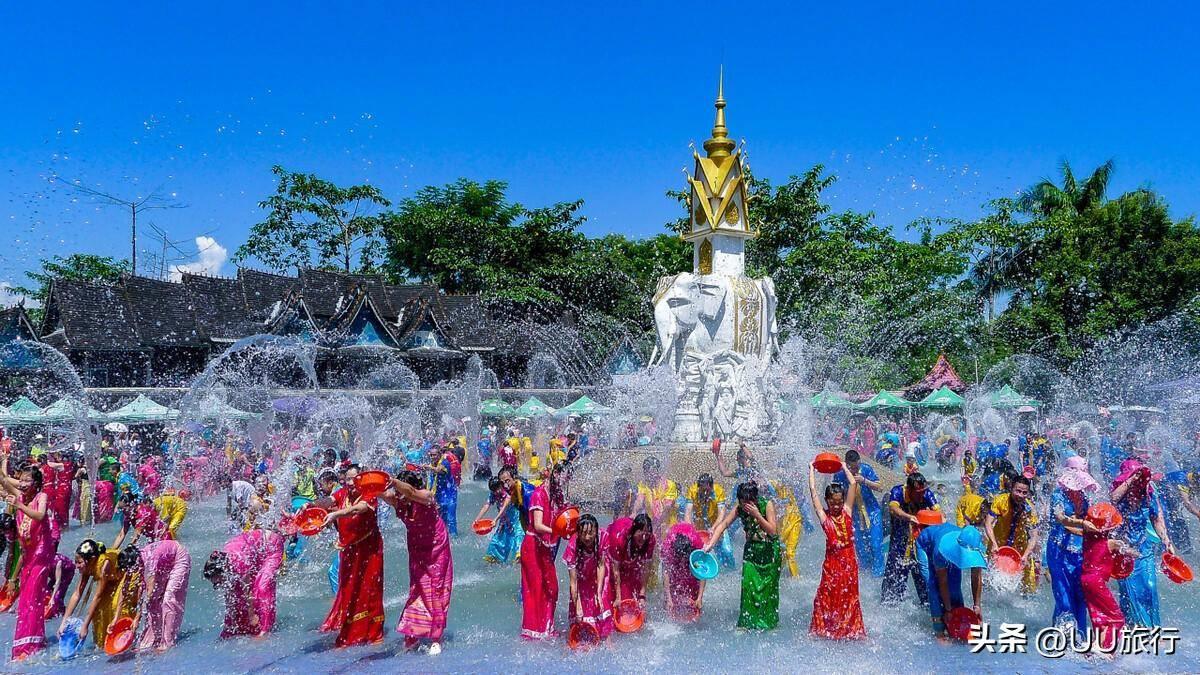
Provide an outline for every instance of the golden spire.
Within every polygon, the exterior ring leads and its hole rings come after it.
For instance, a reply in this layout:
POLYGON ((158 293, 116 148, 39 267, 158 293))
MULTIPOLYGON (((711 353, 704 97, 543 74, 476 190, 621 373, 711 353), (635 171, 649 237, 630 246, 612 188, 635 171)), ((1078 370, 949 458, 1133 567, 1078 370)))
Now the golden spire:
POLYGON ((708 158, 719 161, 730 156, 736 146, 735 142, 729 139, 725 121, 724 110, 726 103, 723 94, 723 63, 720 69, 717 98, 715 102, 716 113, 714 125, 712 131, 712 137, 704 142, 703 146, 707 153, 708 158))

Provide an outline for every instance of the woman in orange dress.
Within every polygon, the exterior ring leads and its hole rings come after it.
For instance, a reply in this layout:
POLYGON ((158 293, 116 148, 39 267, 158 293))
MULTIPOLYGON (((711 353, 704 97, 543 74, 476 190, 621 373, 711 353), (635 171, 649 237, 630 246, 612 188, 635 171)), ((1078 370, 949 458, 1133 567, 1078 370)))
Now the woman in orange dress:
POLYGON ((843 474, 851 477, 848 494, 840 483, 831 483, 825 489, 823 506, 817 492, 815 470, 810 466, 809 484, 812 503, 827 538, 826 551, 821 580, 814 598, 810 631, 813 635, 838 640, 864 638, 866 634, 859 596, 858 564, 855 551, 852 513, 855 500, 858 495, 857 479, 842 465, 843 474))
POLYGON ((359 472, 357 465, 352 465, 344 472, 345 486, 332 494, 337 509, 328 514, 326 524, 335 523, 338 532, 339 566, 337 595, 329 613, 321 627, 322 631, 338 631, 335 647, 379 643, 384 637, 383 578, 383 543, 376 516, 376 499, 364 500, 352 482, 359 472))

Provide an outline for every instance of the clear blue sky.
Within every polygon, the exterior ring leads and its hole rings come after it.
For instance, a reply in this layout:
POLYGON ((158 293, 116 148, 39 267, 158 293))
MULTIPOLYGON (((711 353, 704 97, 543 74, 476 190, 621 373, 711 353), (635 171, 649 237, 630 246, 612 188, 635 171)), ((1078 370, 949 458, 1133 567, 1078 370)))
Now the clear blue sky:
POLYGON ((273 189, 270 166, 277 163, 346 183, 371 181, 397 201, 422 186, 466 178, 509 180, 512 197, 531 206, 583 197, 589 233, 654 234, 677 212, 663 191, 681 186, 691 143, 709 135, 717 66, 725 62, 730 133, 746 140, 755 172, 777 181, 821 162, 840 177, 830 196, 835 207, 871 211, 893 228, 925 215, 974 217, 982 203, 1054 174, 1064 157, 1083 173, 1109 157, 1116 159, 1115 191, 1150 185, 1167 197, 1177 218, 1200 210, 1200 81, 1194 31, 1200 11, 1187 3, 1136 6, 1125 3, 757 3, 740 15, 696 3, 474 3, 453 7, 440 3, 310 3, 179 3, 140 7, 67 4, 6 3, 1 11, 0 186, 5 247, 0 255, 0 284, 17 281, 44 256, 81 251, 128 256, 128 217, 47 183, 50 172, 129 195, 160 185, 190 207, 146 215, 178 240, 209 234, 232 253, 261 214, 255 204, 273 189))

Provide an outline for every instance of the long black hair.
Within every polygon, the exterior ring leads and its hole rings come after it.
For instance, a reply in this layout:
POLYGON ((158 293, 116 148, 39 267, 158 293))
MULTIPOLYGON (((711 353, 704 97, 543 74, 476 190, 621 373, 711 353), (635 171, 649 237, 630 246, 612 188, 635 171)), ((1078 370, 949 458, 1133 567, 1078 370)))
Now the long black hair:
POLYGON ((628 533, 626 545, 629 556, 633 557, 633 553, 644 554, 648 548, 652 545, 650 536, 648 536, 643 546, 635 551, 634 544, 634 534, 642 530, 646 530, 648 535, 652 535, 652 522, 648 514, 642 513, 634 517, 632 525, 628 533))
POLYGON ((576 536, 576 551, 577 555, 585 550, 580 547, 581 541, 579 535, 586 527, 590 527, 596 534, 590 549, 586 551, 588 555, 596 555, 599 551, 599 527, 597 519, 591 514, 584 513, 578 520, 576 536))

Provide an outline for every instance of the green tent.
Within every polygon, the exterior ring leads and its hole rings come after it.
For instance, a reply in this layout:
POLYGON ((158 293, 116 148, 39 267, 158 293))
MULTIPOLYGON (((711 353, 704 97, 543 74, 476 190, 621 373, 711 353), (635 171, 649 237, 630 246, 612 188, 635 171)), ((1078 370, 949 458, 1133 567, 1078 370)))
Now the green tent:
POLYGON ((143 395, 138 395, 134 400, 119 408, 108 413, 105 418, 110 421, 131 424, 162 422, 177 419, 179 415, 179 411, 161 405, 143 395))
POLYGON ((59 423, 84 419, 97 421, 105 419, 105 413, 87 406, 77 399, 70 397, 64 397, 44 409, 40 417, 43 423, 59 423))
POLYGON ((885 390, 878 393, 865 402, 857 405, 858 409, 869 410, 906 409, 912 407, 912 403, 892 393, 885 390))
POLYGON ((1009 385, 1006 384, 999 390, 990 394, 988 400, 990 405, 995 408, 1003 408, 1012 409, 1027 406, 1037 408, 1041 406, 1041 402, 1023 395, 1018 392, 1009 385))
POLYGON ((856 405, 848 400, 825 390, 815 395, 810 400, 811 406, 815 408, 851 408, 856 405))
POLYGON ((555 413, 554 409, 548 406, 536 397, 532 397, 516 409, 515 416, 520 417, 530 418, 546 416, 555 413))
POLYGON ((570 404, 561 408, 559 412, 574 415, 593 415, 611 413, 612 409, 598 403, 585 395, 570 404))
POLYGON ((944 409, 961 407, 965 400, 947 386, 943 386, 928 395, 917 404, 921 407, 926 408, 944 409))
POLYGON ((8 407, 7 412, 2 416, 0 416, 0 423, 13 426, 43 423, 42 417, 43 409, 35 404, 24 395, 8 407))
POLYGON ((501 399, 495 398, 481 401, 479 408, 479 415, 487 417, 509 417, 514 415, 514 408, 509 404, 501 399))

